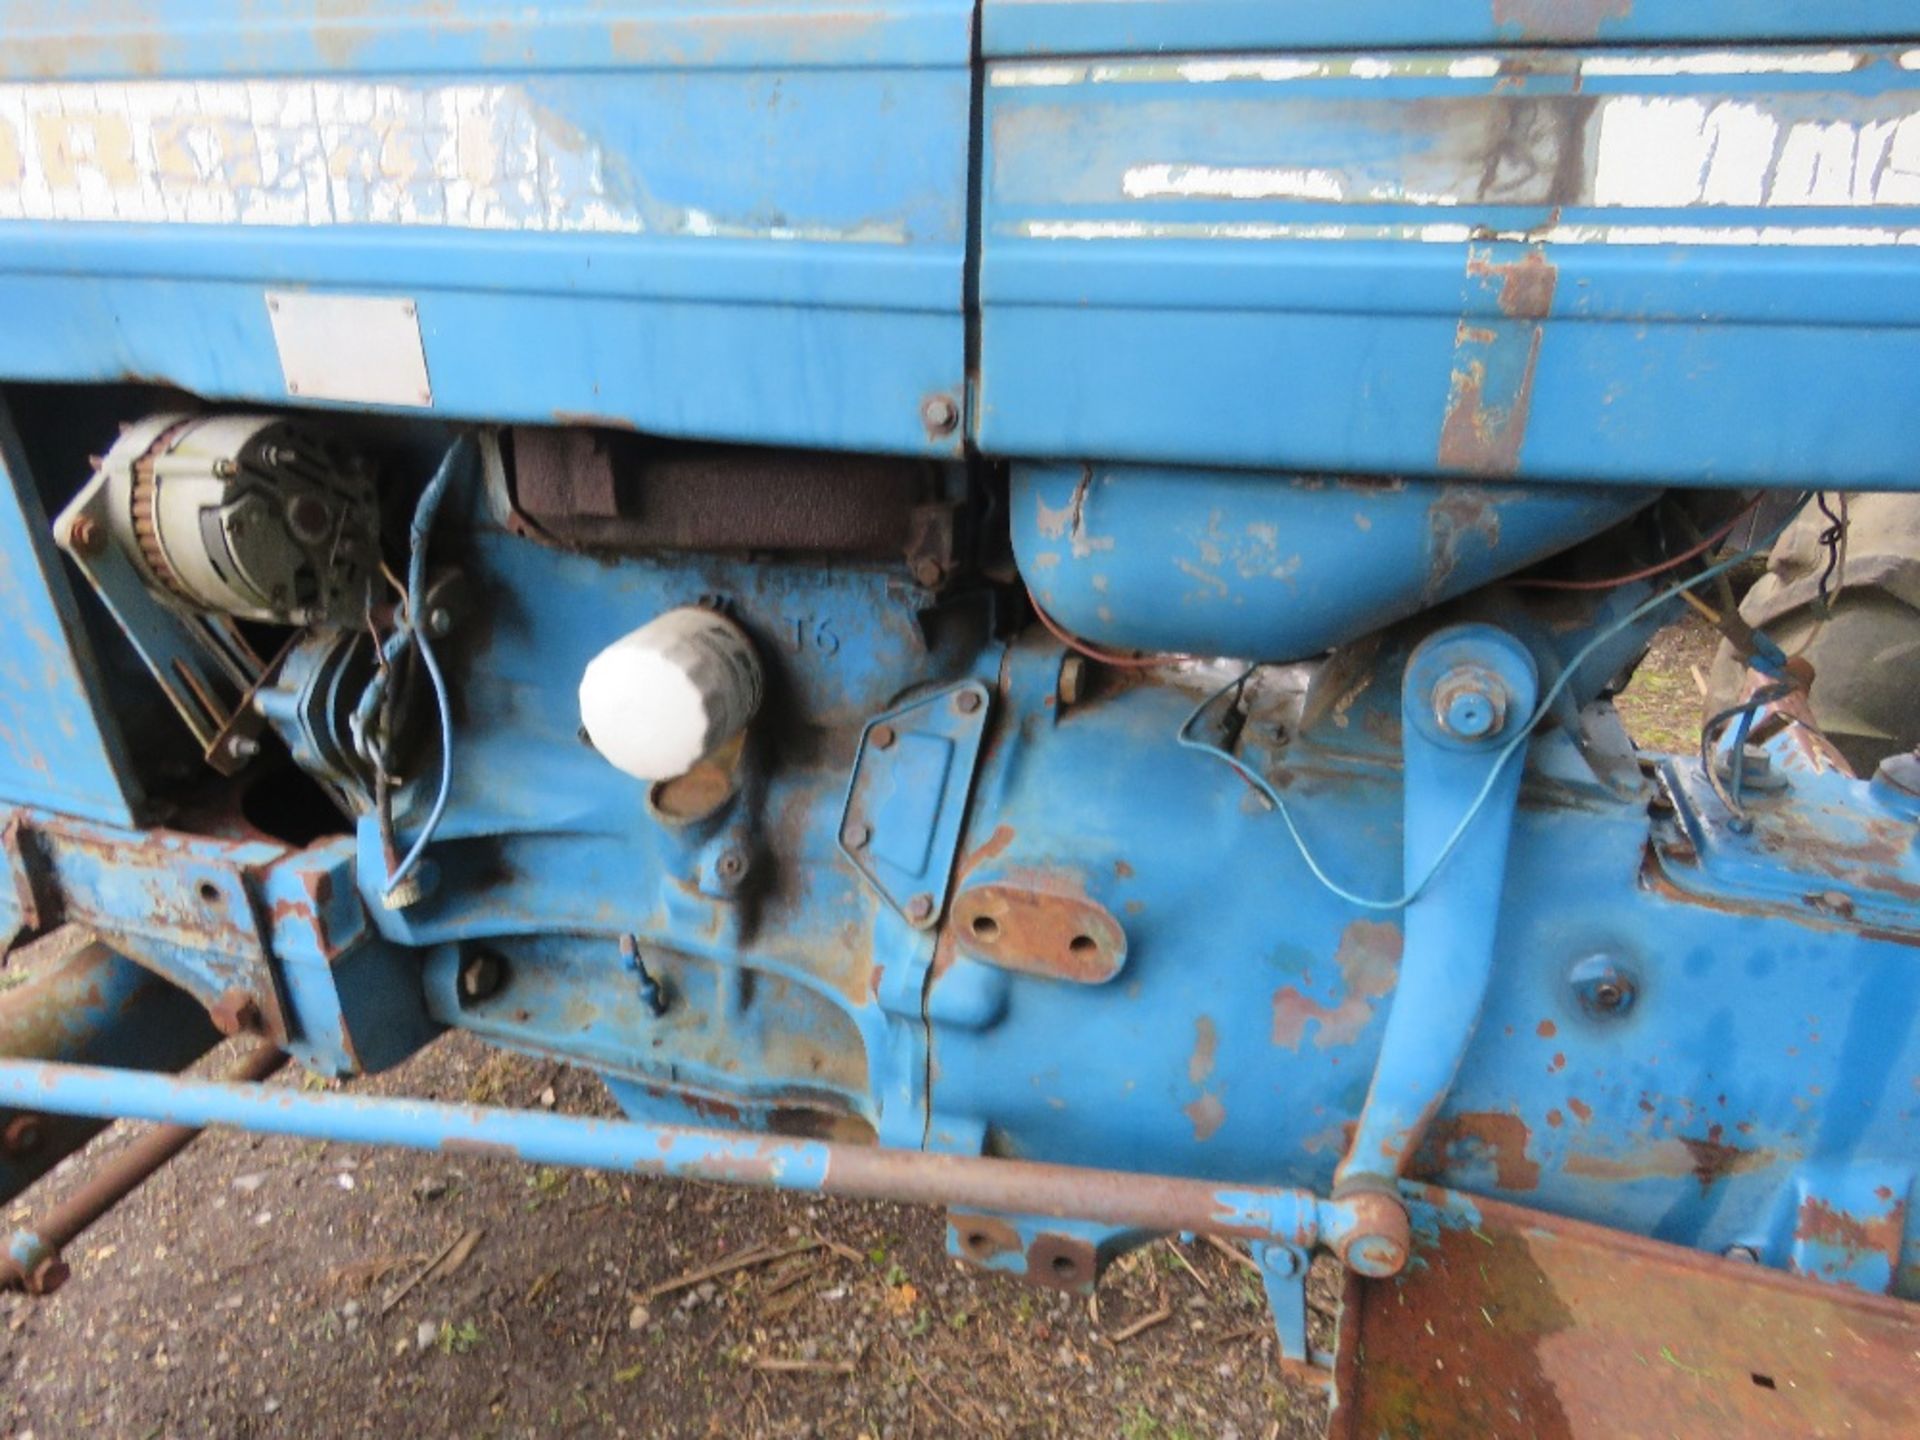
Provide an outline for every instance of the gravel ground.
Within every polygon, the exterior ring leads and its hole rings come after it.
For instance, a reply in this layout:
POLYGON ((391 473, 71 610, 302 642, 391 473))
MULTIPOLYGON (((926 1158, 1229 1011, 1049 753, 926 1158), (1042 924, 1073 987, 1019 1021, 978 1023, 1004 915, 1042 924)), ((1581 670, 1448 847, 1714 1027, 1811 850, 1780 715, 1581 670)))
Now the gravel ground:
MULTIPOLYGON (((0 1295, 0 1434, 12 1440, 416 1436, 853 1437, 1117 1437, 1121 1440, 1303 1440, 1324 1432, 1324 1395, 1281 1371, 1258 1278, 1244 1259, 1207 1244, 1161 1243, 1126 1258, 1108 1275, 1097 1304, 974 1272, 945 1257, 943 1217, 928 1211, 525 1167, 512 1163, 211 1133, 71 1249, 75 1278, 49 1301, 0 1295), (769 1248, 786 1253, 676 1288, 671 1282, 769 1248)), ((599 1082, 581 1072, 511 1056, 456 1035, 358 1089, 612 1114, 599 1082)), ((1648 749, 1685 748, 1697 732, 1700 699, 1689 669, 1710 663, 1717 636, 1703 624, 1664 631, 1619 703, 1632 733, 1648 749)), ((122 1124, 65 1165, 33 1197, 43 1206, 141 1128, 122 1124)), ((1338 1281, 1323 1259, 1313 1275, 1316 1303, 1330 1310, 1338 1281)), ((229 1046, 202 1068, 226 1069, 240 1052, 229 1046)), ((1325 1313, 1316 1317, 1316 1343, 1332 1343, 1325 1313)), ((32 1213, 20 1202, 5 1216, 9 1228, 32 1213)), ((274 1084, 321 1083, 291 1070, 274 1084)))
MULTIPOLYGON (((945 1257, 943 1220, 934 1212, 225 1133, 210 1133, 69 1251, 75 1278, 50 1300, 0 1296, 0 1433, 11 1437, 524 1436, 771 1437, 1116 1436, 1131 1440, 1265 1440, 1321 1434, 1322 1395, 1281 1375, 1257 1277, 1245 1261, 1206 1244, 1161 1243, 1121 1261, 1102 1288, 1097 1312, 1084 1300, 977 1274, 945 1257), (762 1247, 792 1252, 681 1288, 657 1288, 762 1247)), ((582 1073, 502 1054, 457 1035, 357 1089, 611 1114, 599 1082, 582 1073)), ((122 1125, 63 1167, 37 1197, 43 1204, 139 1128, 122 1125)), ((318 1084, 292 1070, 274 1084, 318 1084)), ((207 1068, 233 1064, 231 1047, 207 1068)))

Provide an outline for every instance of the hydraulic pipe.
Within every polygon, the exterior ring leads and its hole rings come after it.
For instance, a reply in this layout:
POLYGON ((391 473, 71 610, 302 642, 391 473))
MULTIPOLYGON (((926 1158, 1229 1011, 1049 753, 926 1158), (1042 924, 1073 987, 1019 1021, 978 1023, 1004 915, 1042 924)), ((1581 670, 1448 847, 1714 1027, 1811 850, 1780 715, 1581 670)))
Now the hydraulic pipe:
POLYGON ((127 1117, 194 1126, 218 1125, 325 1140, 503 1157, 531 1162, 846 1196, 1085 1220, 1157 1232, 1193 1231, 1308 1248, 1323 1242, 1343 1251, 1351 1235, 1378 1230, 1373 1195, 1332 1202, 1299 1190, 1224 1186, 1205 1181, 994 1158, 892 1149, 404 1099, 313 1094, 56 1063, 0 1060, 0 1103, 26 1103, 56 1113, 127 1117))
MULTIPOLYGON (((75 1191, 48 1211, 39 1221, 14 1232, 0 1258, 0 1289, 22 1287, 36 1294, 49 1294, 67 1280, 69 1271, 61 1252, 204 1132, 200 1127, 168 1123, 140 1137, 90 1175, 75 1191)), ((258 1084, 286 1066, 290 1057, 270 1044, 259 1046, 227 1075, 230 1082, 258 1084)))

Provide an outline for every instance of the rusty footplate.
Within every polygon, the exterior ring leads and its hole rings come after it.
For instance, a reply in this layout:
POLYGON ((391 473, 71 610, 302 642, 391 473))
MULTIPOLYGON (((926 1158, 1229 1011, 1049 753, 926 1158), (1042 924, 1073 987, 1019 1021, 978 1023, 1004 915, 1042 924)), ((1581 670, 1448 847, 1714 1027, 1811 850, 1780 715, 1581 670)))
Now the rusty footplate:
POLYGON ((1583 1440, 1588 1437, 1920 1436, 1920 1305, 1855 1292, 1517 1207, 1429 1189, 1415 1205, 1415 1259, 1397 1281, 1349 1281, 1340 1329, 1331 1435, 1340 1440, 1524 1437, 1528 1440, 1583 1440))

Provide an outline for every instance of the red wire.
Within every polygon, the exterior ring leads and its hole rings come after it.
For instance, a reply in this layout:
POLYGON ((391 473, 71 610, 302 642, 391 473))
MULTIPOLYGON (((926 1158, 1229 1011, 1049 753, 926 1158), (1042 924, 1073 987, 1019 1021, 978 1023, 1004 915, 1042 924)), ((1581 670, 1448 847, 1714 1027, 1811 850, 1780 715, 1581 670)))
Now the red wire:
POLYGON ((1047 630, 1061 643, 1089 658, 1108 665, 1125 668, 1149 668, 1165 664, 1173 659, 1186 658, 1182 656, 1123 656, 1100 650, 1077 638, 1057 624, 1035 598, 1029 585, 1026 592, 1036 616, 1047 630))
POLYGON ((1659 563, 1631 573, 1599 580, 1522 579, 1508 582, 1516 588, 1525 588, 1570 591, 1589 591, 1609 589, 1653 577, 1670 570, 1702 554, 1724 539, 1738 524, 1758 506, 1762 497, 1757 496, 1720 527, 1693 546, 1679 554, 1659 563))

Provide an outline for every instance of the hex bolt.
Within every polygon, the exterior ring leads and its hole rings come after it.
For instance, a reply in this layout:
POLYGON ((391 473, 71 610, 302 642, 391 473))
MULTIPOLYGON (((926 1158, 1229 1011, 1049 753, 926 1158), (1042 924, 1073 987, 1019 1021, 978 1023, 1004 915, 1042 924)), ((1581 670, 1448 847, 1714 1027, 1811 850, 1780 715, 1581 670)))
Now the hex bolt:
POLYGON ((859 850, 865 848, 871 840, 871 827, 856 819, 847 823, 842 832, 842 842, 848 850, 859 850))
POLYGON ((869 736, 869 742, 874 749, 883 751, 889 748, 895 743, 896 733, 890 725, 882 724, 874 727, 869 736))
POLYGON ((244 1033, 257 1032, 262 1029, 262 1016, 257 999, 248 991, 235 987, 224 992, 208 1010, 214 1027, 222 1034, 231 1037, 244 1033))
POLYGON ((1504 725, 1506 705, 1505 689, 1496 676, 1479 666, 1460 666, 1442 677, 1433 690, 1434 719, 1443 732, 1457 739, 1480 740, 1496 735, 1504 725))
POLYGON ((934 911, 934 904, 932 896, 923 892, 911 897, 907 902, 906 911, 907 918, 916 925, 924 924, 931 919, 934 911))
POLYGON ((1724 1258, 1737 1263, 1748 1264, 1760 1264, 1760 1257, 1758 1253, 1753 1247, 1740 1244, 1736 1244, 1728 1247, 1724 1253, 1724 1258))
POLYGON ((935 394, 926 398, 921 407, 921 418, 930 435, 943 436, 952 432, 957 426, 959 419, 959 408, 952 397, 944 394, 935 394))
POLYGON ((487 951, 478 951, 466 958, 461 965, 458 978, 458 988, 462 1002, 481 1001, 491 997, 501 989, 505 980, 505 965, 498 955, 487 951))
POLYGON ((1084 657, 1069 653, 1061 662, 1057 686, 1057 699, 1062 706, 1072 706, 1079 703, 1084 691, 1086 668, 1084 657))
POLYGON ((75 518, 68 532, 69 547, 78 554, 92 555, 103 549, 105 536, 102 526, 93 516, 84 514, 75 518))
POLYGON ((964 715, 973 715, 981 709, 982 697, 978 691, 968 688, 960 691, 955 695, 954 704, 957 711, 964 715))
POLYGON ((1587 1014, 1597 1019, 1611 1019, 1623 1016, 1634 1006, 1638 987, 1632 975, 1605 952, 1585 955, 1572 966, 1569 975, 1576 999, 1587 1014))
POLYGON ((14 1157, 30 1155, 39 1149, 44 1139, 44 1131, 39 1117, 32 1115, 17 1115, 0 1133, 0 1153, 14 1157))

